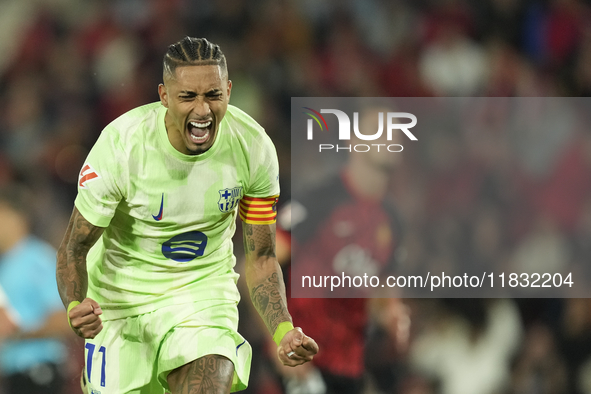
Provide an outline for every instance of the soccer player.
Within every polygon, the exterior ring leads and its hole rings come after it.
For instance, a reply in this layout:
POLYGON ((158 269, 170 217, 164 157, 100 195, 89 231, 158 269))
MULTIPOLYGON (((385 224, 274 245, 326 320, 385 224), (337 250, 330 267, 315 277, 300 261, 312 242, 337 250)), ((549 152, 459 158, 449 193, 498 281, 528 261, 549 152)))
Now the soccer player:
POLYGON ((218 46, 203 39, 187 37, 169 47, 164 59, 163 82, 158 88, 161 101, 134 109, 115 120, 104 129, 84 164, 79 177, 77 198, 66 234, 58 252, 58 287, 73 330, 85 340, 86 363, 82 378, 88 392, 119 393, 163 393, 166 389, 173 393, 226 393, 244 389, 248 382, 251 347, 237 331, 239 298, 232 246, 238 212, 243 222, 243 233, 246 255, 246 278, 252 300, 277 345, 277 356, 284 365, 295 366, 310 361, 319 349, 315 341, 293 326, 287 307, 282 275, 275 256, 275 204, 279 193, 277 156, 273 144, 262 128, 244 112, 228 104, 232 85, 228 77, 225 57, 218 46))
POLYGON ((62 341, 69 333, 66 317, 53 278, 55 274, 55 249, 51 246, 31 233, 29 219, 31 208, 26 189, 17 184, 10 184, 0 188, 0 257, 0 344, 0 374, 5 394, 25 393, 30 394, 48 394, 61 393, 65 382, 61 373, 67 354, 66 346, 62 341))

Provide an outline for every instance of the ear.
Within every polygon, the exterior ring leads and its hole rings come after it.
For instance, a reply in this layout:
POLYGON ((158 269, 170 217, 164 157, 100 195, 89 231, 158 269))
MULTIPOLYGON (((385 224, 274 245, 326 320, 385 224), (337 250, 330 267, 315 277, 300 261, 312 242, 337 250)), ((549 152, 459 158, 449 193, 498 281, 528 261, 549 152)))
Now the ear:
POLYGON ((165 85, 161 83, 161 84, 158 85, 158 91, 162 105, 167 108, 168 108, 168 100, 167 89, 165 85))
POLYGON ((229 101, 231 93, 232 85, 232 81, 230 80, 228 80, 227 91, 227 97, 228 101, 229 101))

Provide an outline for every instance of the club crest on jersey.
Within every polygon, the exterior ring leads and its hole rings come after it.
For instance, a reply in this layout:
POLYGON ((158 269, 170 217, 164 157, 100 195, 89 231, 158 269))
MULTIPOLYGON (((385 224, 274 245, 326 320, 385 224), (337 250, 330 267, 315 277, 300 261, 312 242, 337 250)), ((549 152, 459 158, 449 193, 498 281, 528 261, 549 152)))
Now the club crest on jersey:
POLYGON ((220 196, 218 203, 218 207, 221 212, 229 212, 233 210, 238 204, 242 196, 243 192, 243 187, 235 187, 233 188, 229 188, 218 191, 220 196))
POLYGON ((85 164, 82 169, 79 175, 79 180, 78 184, 80 188, 86 188, 86 183, 96 179, 100 179, 102 177, 89 165, 91 164, 85 164))

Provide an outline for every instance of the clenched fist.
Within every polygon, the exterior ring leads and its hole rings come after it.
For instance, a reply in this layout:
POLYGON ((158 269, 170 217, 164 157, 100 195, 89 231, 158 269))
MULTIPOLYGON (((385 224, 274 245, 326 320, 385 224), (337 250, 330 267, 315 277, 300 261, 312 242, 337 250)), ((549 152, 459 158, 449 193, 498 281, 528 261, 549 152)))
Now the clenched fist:
POLYGON ((303 364, 312 360, 314 355, 318 353, 319 348, 316 342, 310 337, 306 336, 300 328, 297 327, 286 333, 277 349, 277 355, 282 364, 288 366, 295 366, 303 364))
POLYGON ((103 327, 101 318, 99 317, 102 313, 102 309, 97 302, 89 298, 85 298, 82 302, 71 309, 68 316, 70 321, 70 324, 75 333, 82 338, 89 339, 96 337, 103 327))

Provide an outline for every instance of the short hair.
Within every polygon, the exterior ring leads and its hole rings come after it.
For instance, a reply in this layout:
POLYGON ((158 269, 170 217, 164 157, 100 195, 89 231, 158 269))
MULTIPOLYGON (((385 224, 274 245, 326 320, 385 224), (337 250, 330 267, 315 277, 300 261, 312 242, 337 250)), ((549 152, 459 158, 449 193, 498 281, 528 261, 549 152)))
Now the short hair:
POLYGON ((187 36, 181 40, 169 46, 163 61, 163 79, 170 78, 174 79, 176 68, 181 66, 202 65, 217 65, 221 67, 222 77, 228 77, 226 60, 224 55, 218 45, 210 42, 204 38, 195 38, 187 36))

